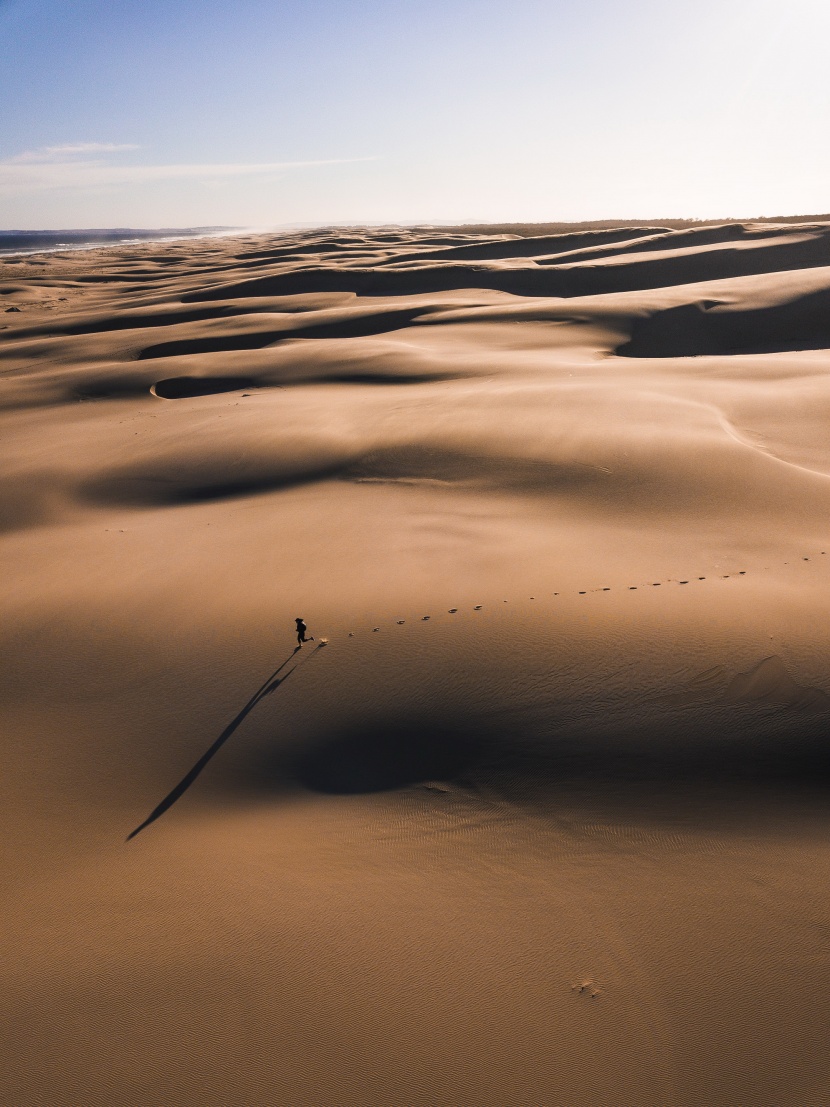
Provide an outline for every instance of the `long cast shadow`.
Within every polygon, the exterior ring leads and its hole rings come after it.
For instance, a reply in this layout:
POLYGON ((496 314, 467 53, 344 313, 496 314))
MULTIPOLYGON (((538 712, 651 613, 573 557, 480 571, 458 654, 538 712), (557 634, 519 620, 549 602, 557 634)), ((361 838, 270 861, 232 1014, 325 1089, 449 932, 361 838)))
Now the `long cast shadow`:
MULTIPOLYGON (((190 787, 222 746, 232 735, 259 702, 281 685, 297 668, 296 664, 280 678, 279 674, 295 658, 300 649, 299 645, 265 681, 209 748, 182 779, 155 808, 145 820, 128 835, 126 841, 130 841, 172 807, 190 787)), ((317 652, 319 645, 311 653, 317 652)))

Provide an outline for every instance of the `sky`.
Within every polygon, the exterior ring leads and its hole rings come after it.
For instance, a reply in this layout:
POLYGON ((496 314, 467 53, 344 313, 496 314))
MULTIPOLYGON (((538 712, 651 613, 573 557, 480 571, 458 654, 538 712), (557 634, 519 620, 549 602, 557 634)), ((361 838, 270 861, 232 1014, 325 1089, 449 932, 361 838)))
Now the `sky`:
POLYGON ((721 218, 830 212, 830 64, 830 0, 27 0, 0 0, 0 229, 232 226, 267 228, 297 224, 572 221, 610 218, 721 218))

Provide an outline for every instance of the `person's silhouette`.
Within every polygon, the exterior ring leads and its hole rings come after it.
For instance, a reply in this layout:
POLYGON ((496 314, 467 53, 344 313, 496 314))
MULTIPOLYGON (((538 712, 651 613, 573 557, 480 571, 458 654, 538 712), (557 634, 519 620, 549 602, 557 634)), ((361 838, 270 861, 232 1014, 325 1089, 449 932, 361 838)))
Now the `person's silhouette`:
POLYGON ((306 641, 314 641, 313 637, 306 638, 307 626, 303 619, 299 617, 295 618, 297 634, 298 646, 299 649, 306 641))

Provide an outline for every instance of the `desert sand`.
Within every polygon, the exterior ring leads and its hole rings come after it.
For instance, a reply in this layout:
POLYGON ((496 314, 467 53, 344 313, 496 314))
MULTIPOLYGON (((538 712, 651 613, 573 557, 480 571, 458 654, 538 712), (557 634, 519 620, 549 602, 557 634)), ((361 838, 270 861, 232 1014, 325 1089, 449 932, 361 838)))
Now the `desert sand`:
POLYGON ((22 1107, 469 1105, 473 1107, 808 1107, 830 1103, 830 851, 826 748, 830 706, 830 224, 728 224, 675 230, 654 226, 524 235, 448 229, 350 229, 209 239, 7 259, 0 268, 3 837, 2 1103, 22 1107), (295 617, 304 617, 314 640, 295 652, 295 617))

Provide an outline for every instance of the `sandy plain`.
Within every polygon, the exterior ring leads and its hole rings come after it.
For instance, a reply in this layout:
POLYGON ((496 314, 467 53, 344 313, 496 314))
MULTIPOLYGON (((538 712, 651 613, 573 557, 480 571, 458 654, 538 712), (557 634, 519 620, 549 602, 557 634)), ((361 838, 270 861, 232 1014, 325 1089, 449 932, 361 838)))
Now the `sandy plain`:
POLYGON ((731 224, 676 230, 652 227, 526 236, 399 228, 232 237, 6 260, 0 269, 3 838, 2 1102, 27 1105, 538 1105, 542 1107, 805 1107, 830 1103, 830 854, 826 749, 830 702, 830 224, 731 224), (303 615, 315 640, 295 654, 294 617, 303 615))

